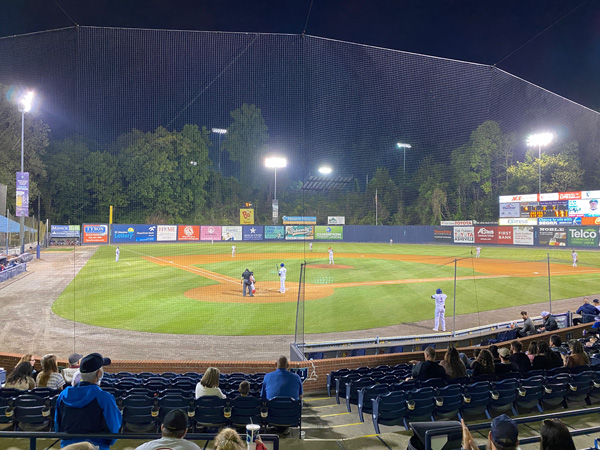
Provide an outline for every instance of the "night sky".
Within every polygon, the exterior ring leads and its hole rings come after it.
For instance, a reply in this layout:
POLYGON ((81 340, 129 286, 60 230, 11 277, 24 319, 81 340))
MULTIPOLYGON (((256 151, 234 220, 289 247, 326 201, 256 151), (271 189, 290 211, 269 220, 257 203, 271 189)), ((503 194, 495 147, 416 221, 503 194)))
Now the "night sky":
MULTIPOLYGON (((600 0, 408 0, 314 0, 306 29, 306 34, 410 52, 493 65, 590 108, 600 109, 600 0)), ((259 1, 237 0, 147 0, 142 2, 129 0, 56 0, 74 22, 82 26, 277 33, 301 34, 304 29, 311 0, 265 0, 259 1)), ((72 22, 52 0, 23 0, 16 2, 4 2, 0 16, 0 37, 73 26, 72 22)))

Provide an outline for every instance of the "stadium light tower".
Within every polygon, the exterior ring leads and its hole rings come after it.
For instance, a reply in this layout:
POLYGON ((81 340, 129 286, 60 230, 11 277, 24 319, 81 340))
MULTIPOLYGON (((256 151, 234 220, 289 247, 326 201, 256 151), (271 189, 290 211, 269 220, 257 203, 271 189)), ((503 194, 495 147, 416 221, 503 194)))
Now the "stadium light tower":
MULTIPOLYGON (((34 95, 34 91, 28 91, 19 101, 18 108, 22 115, 21 152, 21 173, 25 172, 24 171, 24 121, 25 113, 31 111, 34 95)), ((24 217, 25 219, 24 211, 19 211, 20 219, 20 229, 19 233, 20 247, 20 254, 24 254, 24 217)), ((29 195, 27 195, 27 203, 28 201, 29 195)), ((26 207, 22 204, 22 208, 26 207)))
POLYGON ((406 149, 409 148, 409 149, 413 147, 409 144, 405 143, 396 143, 397 147, 403 149, 403 175, 405 172, 405 167, 406 153, 406 149))
POLYGON ((221 140, 223 135, 227 133, 227 129, 217 128, 212 128, 212 132, 217 134, 219 135, 218 146, 218 165, 219 173, 223 173, 221 171, 221 140))
POLYGON ((527 139, 527 146, 532 147, 538 147, 538 194, 541 194, 541 148, 546 146, 550 144, 554 137, 552 133, 541 133, 530 135, 527 139))
POLYGON ((274 156, 265 158, 265 167, 274 169, 274 195, 272 205, 272 213, 273 223, 276 224, 278 220, 278 203, 276 194, 277 176, 277 168, 285 168, 287 165, 287 158, 274 156))

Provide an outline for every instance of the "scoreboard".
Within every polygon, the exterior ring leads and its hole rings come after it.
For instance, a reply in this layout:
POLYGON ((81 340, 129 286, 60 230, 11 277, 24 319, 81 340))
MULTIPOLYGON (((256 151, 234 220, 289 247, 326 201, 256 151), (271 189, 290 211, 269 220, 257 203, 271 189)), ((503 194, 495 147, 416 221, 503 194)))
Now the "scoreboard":
POLYGON ((535 218, 558 217, 569 217, 569 211, 567 200, 562 202, 546 202, 524 203, 520 204, 520 217, 525 218, 535 218))

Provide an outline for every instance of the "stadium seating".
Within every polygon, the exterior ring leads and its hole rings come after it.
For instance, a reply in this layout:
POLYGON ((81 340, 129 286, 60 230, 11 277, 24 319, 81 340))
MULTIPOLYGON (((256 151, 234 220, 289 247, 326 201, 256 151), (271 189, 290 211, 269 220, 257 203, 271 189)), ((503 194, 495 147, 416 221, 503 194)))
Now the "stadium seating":
POLYGON ((393 391, 383 395, 379 395, 374 399, 372 399, 372 415, 373 425, 376 433, 380 435, 380 425, 393 426, 393 425, 404 424, 406 427, 405 419, 407 407, 406 403, 407 399, 407 394, 403 391, 393 391))
POLYGON ((265 418, 265 425, 272 427, 292 427, 301 429, 302 411, 302 402, 289 397, 274 397, 266 402, 267 413, 265 418))

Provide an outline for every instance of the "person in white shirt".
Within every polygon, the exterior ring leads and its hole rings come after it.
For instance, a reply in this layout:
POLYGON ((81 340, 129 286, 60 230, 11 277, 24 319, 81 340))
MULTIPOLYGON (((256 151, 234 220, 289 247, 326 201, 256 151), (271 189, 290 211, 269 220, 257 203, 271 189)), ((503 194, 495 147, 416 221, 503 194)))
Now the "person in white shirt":
POLYGON ((481 251, 481 247, 479 246, 477 246, 476 249, 476 258, 479 258, 480 256, 481 251))
POLYGON ((198 445, 190 441, 184 440, 188 427, 187 413, 180 409, 176 409, 168 412, 165 416, 161 429, 162 438, 147 442, 137 447, 136 450, 201 450, 198 445))
POLYGON ((120 250, 118 246, 116 248, 116 262, 119 262, 120 252, 120 250))
POLYGON ((576 254, 575 250, 572 250, 572 255, 573 267, 577 267, 578 257, 577 252, 576 254))
POLYGON ((219 387, 219 381, 220 373, 219 369, 213 367, 209 367, 204 374, 199 383, 197 383, 195 391, 195 398, 197 399, 203 396, 217 396, 223 399, 227 398, 226 397, 219 387))
POLYGON ((434 294, 430 297, 435 300, 436 307, 435 310, 435 325, 432 331, 439 331, 439 326, 441 320, 442 331, 446 331, 445 322, 445 302, 447 295, 442 293, 442 289, 437 288, 435 296, 434 294))
POLYGON ((284 265, 284 263, 281 263, 280 268, 278 272, 278 274, 280 278, 280 290, 277 292, 284 293, 285 293, 285 285, 286 275, 287 271, 284 265))
POLYGON ((333 250, 330 246, 328 249, 329 255, 329 263, 330 265, 334 265, 334 261, 333 250))
POLYGON ((312 252, 313 243, 311 241, 309 244, 309 251, 312 252))
POLYGON ((236 246, 234 245, 233 244, 231 248, 232 252, 232 257, 235 257, 236 250, 236 246))

